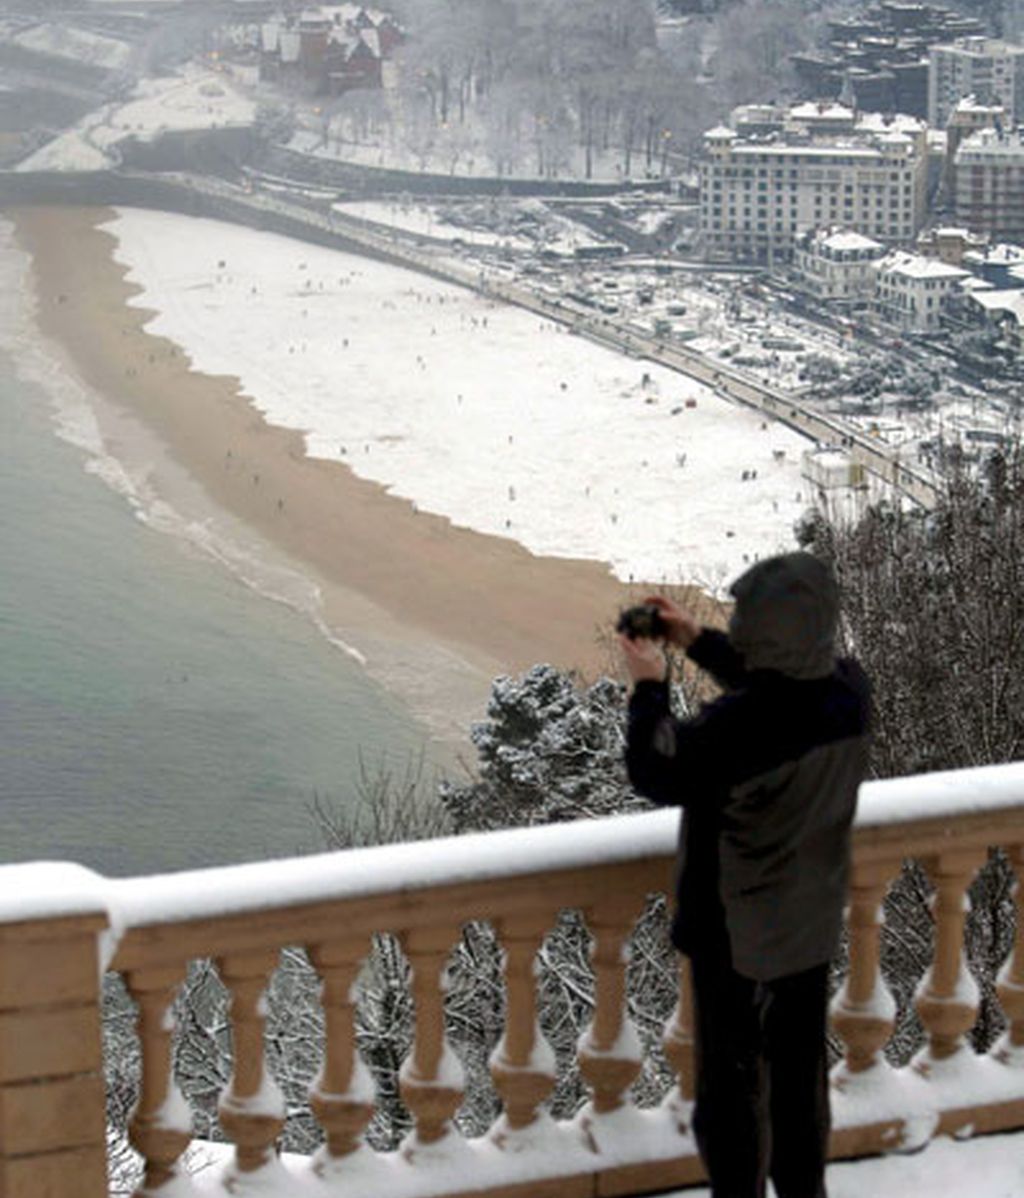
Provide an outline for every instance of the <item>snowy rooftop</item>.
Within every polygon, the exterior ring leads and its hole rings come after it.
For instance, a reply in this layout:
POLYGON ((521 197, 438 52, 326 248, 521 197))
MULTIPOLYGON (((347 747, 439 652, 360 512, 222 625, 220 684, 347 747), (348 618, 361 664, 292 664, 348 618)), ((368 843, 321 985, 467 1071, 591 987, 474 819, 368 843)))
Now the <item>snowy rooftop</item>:
POLYGON ((973 265, 1015 265, 1024 263, 1024 247, 1009 243, 1000 243, 984 251, 970 251, 964 258, 973 265))
POLYGON ((990 104, 979 101, 977 97, 972 94, 960 99, 954 107, 954 112, 975 113, 981 113, 995 115, 1001 114, 1005 111, 1002 104, 990 104))
POLYGON ((814 101, 809 101, 795 105, 789 109, 788 116, 796 120, 821 120, 825 121, 848 120, 852 123, 855 113, 853 109, 840 103, 825 103, 814 101))
POLYGON ((957 151, 957 159, 983 153, 987 155, 1018 156, 1024 151, 1024 138, 1019 131, 1002 131, 992 128, 982 128, 968 135, 961 143, 957 151))
POLYGON ((994 312, 1004 312, 1014 317, 1018 325, 1024 326, 1024 291, 1014 289, 1006 290, 978 291, 973 293, 974 300, 987 311, 994 312))
POLYGON ((812 462, 819 466, 827 468, 836 468, 850 466, 852 460, 849 454, 840 449, 829 448, 809 451, 805 451, 804 458, 805 462, 812 462))
POLYGON ((814 239, 816 244, 833 251, 870 250, 877 250, 880 254, 884 247, 878 242, 861 234, 847 230, 832 230, 819 232, 814 239))
POLYGON ((903 251, 894 251, 885 257, 879 264, 879 270, 884 273, 897 274, 916 279, 963 279, 968 272, 943 262, 938 259, 913 254, 903 251))
POLYGON ((987 280, 974 276, 969 276, 959 281, 958 286, 961 291, 972 293, 995 290, 994 284, 987 280))
POLYGON ((877 133, 874 138, 879 144, 889 146, 906 146, 912 144, 909 136, 904 132, 896 130, 886 130, 877 133))
MULTIPOLYGON (((864 141, 850 138, 834 138, 824 144, 820 143, 808 145, 797 142, 791 143, 744 142, 734 145, 733 152, 738 155, 764 154, 774 156, 853 157, 867 159, 877 159, 886 148, 876 143, 882 139, 877 139, 871 144, 864 141)), ((899 138, 903 144, 910 144, 903 135, 893 135, 899 138)))
POLYGON ((1015 56, 1024 54, 1024 47, 1006 40, 978 35, 970 35, 933 46, 932 49, 947 50, 953 49, 972 57, 999 56, 1015 56))
POLYGON ((864 113, 858 119, 856 125, 857 131, 881 133, 885 132, 910 133, 921 133, 926 127, 926 123, 919 118, 905 114, 898 114, 890 115, 878 113, 864 113))

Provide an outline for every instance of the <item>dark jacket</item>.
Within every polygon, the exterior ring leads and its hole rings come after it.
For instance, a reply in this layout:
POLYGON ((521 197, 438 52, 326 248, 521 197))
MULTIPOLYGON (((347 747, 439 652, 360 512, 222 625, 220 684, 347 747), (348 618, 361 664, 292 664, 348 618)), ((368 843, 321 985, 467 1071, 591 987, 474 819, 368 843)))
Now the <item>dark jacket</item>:
POLYGON ((687 653, 727 690, 691 720, 679 721, 670 715, 667 683, 639 682, 630 701, 626 761, 633 788, 661 804, 683 806, 676 918, 672 935, 678 947, 692 955, 727 938, 734 969, 748 977, 765 982, 822 964, 835 954, 847 889, 851 829, 858 787, 867 770, 870 688, 864 672, 852 659, 835 660, 833 647, 837 605, 834 583, 824 566, 808 554, 796 553, 759 563, 733 584, 735 607, 729 634, 704 629, 687 653))

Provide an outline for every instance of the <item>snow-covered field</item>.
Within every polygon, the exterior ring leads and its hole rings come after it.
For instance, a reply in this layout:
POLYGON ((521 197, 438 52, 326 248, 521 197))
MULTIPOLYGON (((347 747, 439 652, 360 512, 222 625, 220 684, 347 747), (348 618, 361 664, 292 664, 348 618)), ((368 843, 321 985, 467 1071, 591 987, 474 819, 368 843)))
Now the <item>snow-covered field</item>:
POLYGON ((123 103, 108 105, 87 115, 74 126, 19 164, 18 170, 87 170, 104 169, 116 161, 116 144, 128 137, 149 141, 163 132, 247 126, 255 119, 256 105, 240 93, 224 75, 193 64, 174 76, 141 80, 130 99, 123 103))
POLYGON ((117 255, 143 290, 136 303, 159 312, 148 327, 182 345, 199 371, 239 375, 244 389, 273 423, 304 430, 310 454, 346 462, 359 474, 460 525, 516 539, 536 553, 605 560, 623 580, 684 580, 718 585, 754 558, 791 545, 791 525, 806 503, 798 459, 808 444, 792 432, 719 400, 697 383, 652 364, 602 349, 532 314, 388 265, 229 225, 160 213, 125 210, 108 226, 118 239, 117 255))
POLYGON ((11 40, 16 45, 35 52, 101 67, 111 70, 124 70, 130 65, 135 51, 131 45, 118 39, 71 26, 48 22, 36 25, 16 34, 11 40))
POLYGON ((486 201, 473 201, 460 206, 469 218, 467 223, 473 225, 473 212, 494 228, 474 227, 454 223, 446 217, 452 207, 393 200, 389 201, 347 201, 333 205, 339 213, 385 225, 415 235, 450 241, 459 240, 466 245, 478 248, 492 247, 530 252, 542 249, 570 255, 578 247, 599 245, 600 241, 587 232, 582 226, 553 212, 540 201, 523 200, 502 202, 491 219, 487 219, 488 205, 486 201), (514 221, 517 211, 530 213, 533 237, 522 233, 501 231, 501 219, 514 221))
POLYGON ((435 209, 419 204, 407 204, 400 201, 351 201, 333 205, 339 213, 385 225, 414 235, 446 240, 460 240, 474 246, 508 247, 522 250, 532 248, 532 243, 514 235, 464 228, 446 221, 435 209))

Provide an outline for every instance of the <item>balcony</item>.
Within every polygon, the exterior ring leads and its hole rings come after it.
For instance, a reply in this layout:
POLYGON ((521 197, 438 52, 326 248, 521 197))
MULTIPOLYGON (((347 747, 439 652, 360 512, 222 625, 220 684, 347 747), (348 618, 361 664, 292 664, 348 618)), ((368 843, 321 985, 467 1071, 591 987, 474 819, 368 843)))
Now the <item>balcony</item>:
MULTIPOLYGON (((650 897, 670 886, 678 813, 660 812, 139 879, 107 880, 75 865, 41 864, 0 868, 0 1194, 7 1198, 100 1198, 108 1192, 100 1008, 103 969, 120 975, 136 1009, 142 1075, 129 1138, 145 1164, 139 1196, 261 1195, 265 1198, 476 1195, 528 1198, 637 1195, 697 1185, 702 1176, 688 1125, 693 1084, 691 1008, 685 964, 678 969, 678 1004, 666 1020, 661 1049, 631 1023, 638 973, 628 967, 631 934, 650 897), (415 1019, 410 1054, 391 1079, 412 1118, 397 1150, 376 1152, 363 1138, 374 1113, 376 1090, 355 1045, 361 971, 374 939, 386 934, 408 964, 415 1019), (267 1062, 278 1031, 263 995, 283 953, 301 946, 321 981, 322 1044, 313 1045, 319 1068, 302 1113, 320 1124, 324 1143, 311 1157, 277 1152, 287 1110, 267 1062), (176 1084, 172 1004, 192 962, 211 961, 231 1000, 225 1029, 233 1064, 216 1106, 224 1142, 193 1139, 193 1115, 176 1084), (486 921, 503 949, 498 1004, 504 1018, 486 1077, 468 1077, 449 1043, 445 1001, 445 964, 469 921, 486 921), (550 931, 565 910, 581 911, 591 938, 590 1020, 567 1066, 541 1036, 538 967, 550 931), (454 1123, 468 1084, 495 1088, 501 1111, 485 1134, 466 1139, 454 1123), (576 1063, 589 1096, 571 1118, 554 1119, 545 1106, 562 1070, 576 1063), (630 1088, 659 1051, 675 1083, 653 1106, 636 1106, 630 1088)), ((857 1158, 925 1147, 934 1136, 980 1136, 1024 1128, 1024 763, 865 784, 862 791, 849 899, 846 965, 833 1002, 833 1027, 843 1051, 833 1070, 833 1158, 857 1158), (930 881, 931 912, 917 929, 929 960, 923 976, 910 982, 918 1047, 906 1064, 893 1065, 884 1052, 899 1018, 906 1023, 880 970, 883 900, 906 858, 916 859, 930 881), (990 1025, 1000 1026, 983 1053, 967 1041, 979 1015, 979 989, 963 949, 969 887, 996 847, 1018 884, 1003 932, 1008 952, 983 982, 990 1025)), ((935 1157, 975 1148, 942 1140, 935 1157)))

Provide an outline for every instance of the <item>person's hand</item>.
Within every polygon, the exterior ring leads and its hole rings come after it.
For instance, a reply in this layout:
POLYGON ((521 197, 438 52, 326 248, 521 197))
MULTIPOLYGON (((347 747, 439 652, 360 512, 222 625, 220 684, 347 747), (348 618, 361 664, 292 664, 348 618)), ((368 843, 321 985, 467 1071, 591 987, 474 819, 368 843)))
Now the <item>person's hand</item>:
POLYGON ((649 638, 639 637, 632 639, 620 633, 619 640, 626 669, 633 683, 646 680, 661 682, 667 678, 667 662, 663 651, 660 646, 649 638))
POLYGON ((690 646, 700 633, 701 626, 692 615, 664 596, 651 596, 644 599, 644 603, 656 607, 667 630, 666 641, 685 650, 690 646))

